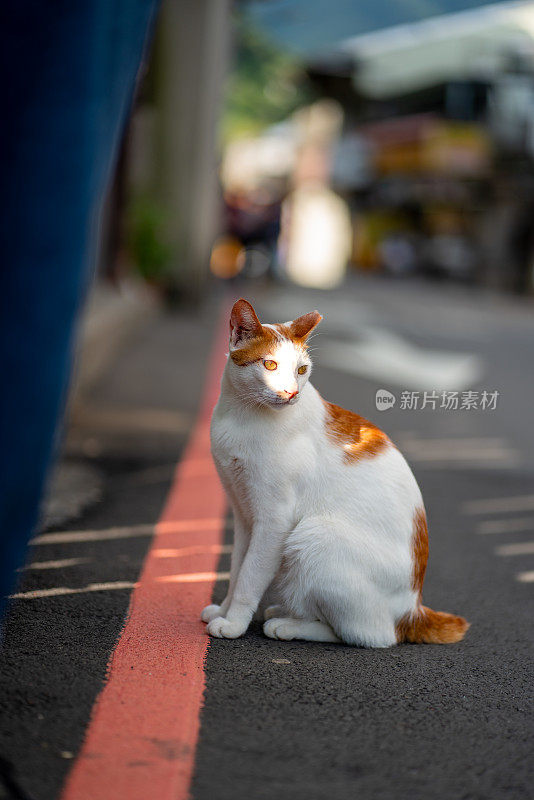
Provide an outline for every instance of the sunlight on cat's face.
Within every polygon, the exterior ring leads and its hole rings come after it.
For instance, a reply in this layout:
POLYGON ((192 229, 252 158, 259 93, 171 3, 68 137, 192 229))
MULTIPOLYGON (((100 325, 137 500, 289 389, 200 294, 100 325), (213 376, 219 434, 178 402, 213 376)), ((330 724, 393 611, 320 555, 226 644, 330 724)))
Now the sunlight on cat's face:
POLYGON ((270 347, 266 358, 261 359, 253 364, 241 368, 242 376, 241 385, 250 392, 257 402, 276 408, 295 404, 299 400, 300 392, 307 381, 311 370, 311 360, 303 348, 295 346, 291 341, 285 341, 274 347, 270 347))
POLYGON ((229 371, 230 379, 241 401, 246 405, 279 409, 296 404, 311 372, 311 361, 306 346, 306 338, 322 317, 316 311, 282 325, 260 324, 252 306, 244 300, 240 300, 234 305, 230 322, 230 348, 229 371))
MULTIPOLYGON (((261 405, 279 409, 296 403, 311 371, 311 361, 305 349, 289 340, 274 342, 267 340, 264 345, 265 349, 255 361, 232 365, 232 382, 242 401, 247 405, 261 405)), ((237 347, 241 351, 238 355, 246 357, 245 350, 237 347)), ((262 348, 261 342, 256 342, 255 347, 262 348)), ((256 356, 255 352, 250 356, 256 356)))

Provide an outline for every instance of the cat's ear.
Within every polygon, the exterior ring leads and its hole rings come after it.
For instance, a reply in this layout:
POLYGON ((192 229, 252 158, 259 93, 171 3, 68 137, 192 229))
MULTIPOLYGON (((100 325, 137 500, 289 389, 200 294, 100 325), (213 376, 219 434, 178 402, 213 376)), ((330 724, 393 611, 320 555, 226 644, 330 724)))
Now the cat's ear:
POLYGON ((305 339, 320 322, 323 318, 321 314, 316 310, 299 317, 289 324, 292 336, 298 339, 305 339))
POLYGON ((242 298, 235 302, 230 315, 230 348, 240 347, 242 343, 262 335, 263 331, 262 326, 251 304, 242 298))

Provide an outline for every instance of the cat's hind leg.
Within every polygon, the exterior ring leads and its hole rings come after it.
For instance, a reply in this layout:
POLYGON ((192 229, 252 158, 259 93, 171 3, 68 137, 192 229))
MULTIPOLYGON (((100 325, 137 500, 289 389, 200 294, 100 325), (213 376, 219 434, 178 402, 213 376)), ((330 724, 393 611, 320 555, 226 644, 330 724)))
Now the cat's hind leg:
POLYGON ((284 617, 278 618, 274 617, 267 620, 263 626, 263 630, 266 636, 270 638, 284 640, 290 640, 297 639, 309 641, 326 642, 341 642, 329 625, 318 620, 304 620, 288 617, 284 617))
POLYGON ((324 609, 325 615, 342 641, 346 644, 372 648, 381 648, 390 647, 398 643, 393 620, 387 609, 383 607, 378 602, 374 605, 368 602, 368 597, 359 592, 354 592, 347 603, 345 598, 322 598, 321 608, 324 609), (329 601, 332 601, 329 609, 329 601))
POLYGON ((278 604, 274 604, 266 607, 264 611, 264 620, 266 621, 274 617, 282 617, 286 614, 284 607, 278 604))
MULTIPOLYGON (((283 601, 295 618, 319 618, 324 626, 339 640, 347 644, 366 647, 389 647, 397 643, 390 592, 378 588, 376 575, 384 585, 403 582, 397 564, 388 564, 388 554, 381 553, 377 558, 369 548, 367 531, 358 529, 356 523, 347 524, 345 520, 335 520, 316 517, 311 517, 301 521, 290 534, 286 542, 284 561, 286 572, 283 601)), ((405 602, 395 599, 395 606, 410 607, 411 590, 407 582, 405 602)))

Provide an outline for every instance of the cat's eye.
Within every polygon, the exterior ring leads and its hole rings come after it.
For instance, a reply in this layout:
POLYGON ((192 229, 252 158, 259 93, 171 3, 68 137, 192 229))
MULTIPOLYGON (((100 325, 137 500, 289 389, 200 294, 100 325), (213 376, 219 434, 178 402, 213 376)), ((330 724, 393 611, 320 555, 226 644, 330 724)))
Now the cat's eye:
POLYGON ((263 364, 266 369, 271 371, 276 370, 278 365, 276 361, 268 359, 264 360, 263 364))
POLYGON ((308 368, 307 365, 301 365, 298 369, 297 371, 299 375, 301 375, 305 374, 308 368))

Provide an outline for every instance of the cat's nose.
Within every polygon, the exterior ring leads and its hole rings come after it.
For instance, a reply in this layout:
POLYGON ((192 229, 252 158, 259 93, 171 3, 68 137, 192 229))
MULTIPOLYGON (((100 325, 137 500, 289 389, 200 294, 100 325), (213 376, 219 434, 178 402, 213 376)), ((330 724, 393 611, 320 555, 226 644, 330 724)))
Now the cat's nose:
POLYGON ((278 390, 277 394, 282 400, 289 401, 299 394, 298 386, 294 385, 296 386, 290 390, 289 389, 283 390, 278 390))

